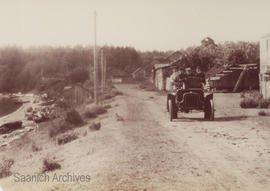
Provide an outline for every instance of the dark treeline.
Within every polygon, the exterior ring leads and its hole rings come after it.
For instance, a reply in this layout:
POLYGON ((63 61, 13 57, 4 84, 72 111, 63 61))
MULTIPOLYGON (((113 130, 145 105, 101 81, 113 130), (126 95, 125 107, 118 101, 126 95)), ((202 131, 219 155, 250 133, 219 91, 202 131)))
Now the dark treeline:
MULTIPOLYGON (((78 46, 76 47, 44 47, 24 49, 16 47, 6 47, 0 49, 0 92, 16 92, 20 91, 24 92, 32 90, 36 88, 40 85, 42 76, 48 79, 62 79, 67 83, 72 83, 83 82, 90 78, 90 83, 92 80, 92 75, 93 65, 93 49, 90 47, 84 47, 78 46)), ((103 50, 107 60, 107 70, 109 75, 115 71, 122 71, 127 74, 131 72, 142 65, 143 62, 140 56, 134 48, 126 47, 114 47, 104 46, 103 50)))
MULTIPOLYGON (((78 46, 76 47, 43 47, 23 49, 16 47, 8 47, 0 48, 0 92, 25 92, 38 89, 41 83, 41 77, 50 78, 57 78, 61 79, 67 84, 80 82, 84 82, 89 79, 90 83, 92 82, 92 77, 93 63, 93 52, 92 47, 86 47, 78 46)), ((181 65, 193 67, 200 65, 206 72, 215 67, 237 64, 254 63, 259 63, 259 44, 247 42, 226 42, 221 44, 217 44, 210 38, 206 38, 201 41, 201 46, 191 47, 178 51, 182 53, 181 65)), ((120 73, 131 77, 131 73, 139 67, 142 67, 152 63, 153 60, 166 57, 172 53, 172 51, 165 52, 157 51, 140 52, 130 47, 116 47, 104 46, 103 51, 107 61, 107 66, 108 76, 120 73)))

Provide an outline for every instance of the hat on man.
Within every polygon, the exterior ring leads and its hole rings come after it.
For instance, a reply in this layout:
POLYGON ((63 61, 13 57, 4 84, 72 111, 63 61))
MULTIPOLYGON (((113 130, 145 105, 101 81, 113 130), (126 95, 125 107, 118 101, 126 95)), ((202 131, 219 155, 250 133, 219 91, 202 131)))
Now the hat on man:
POLYGON ((189 71, 192 69, 189 67, 184 70, 189 71))

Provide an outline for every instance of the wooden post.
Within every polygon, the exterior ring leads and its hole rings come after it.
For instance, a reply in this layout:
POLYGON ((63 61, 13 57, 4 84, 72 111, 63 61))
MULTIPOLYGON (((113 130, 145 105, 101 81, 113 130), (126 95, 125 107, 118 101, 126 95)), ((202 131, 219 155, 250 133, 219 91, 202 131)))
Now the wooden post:
POLYGON ((101 49, 101 100, 103 100, 104 90, 104 66, 103 53, 103 49, 101 49))
POLYGON ((104 90, 106 87, 106 73, 107 61, 106 56, 105 54, 104 61, 104 90))

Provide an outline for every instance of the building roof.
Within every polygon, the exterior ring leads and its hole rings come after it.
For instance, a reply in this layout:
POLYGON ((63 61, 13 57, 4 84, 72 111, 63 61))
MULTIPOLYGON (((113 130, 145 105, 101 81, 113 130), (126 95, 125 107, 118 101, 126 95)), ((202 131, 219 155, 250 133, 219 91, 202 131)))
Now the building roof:
POLYGON ((176 51, 170 54, 170 55, 165 58, 165 60, 169 62, 173 62, 177 60, 183 56, 183 53, 179 51, 176 51))
POLYGON ((167 68, 171 66, 171 64, 155 64, 154 66, 154 70, 157 70, 163 68, 167 68))
POLYGON ((144 66, 137 68, 134 72, 133 70, 132 75, 136 75, 136 73, 142 70, 144 71, 150 68, 153 68, 155 64, 156 63, 156 64, 160 64, 160 62, 154 62, 155 61, 151 62, 151 63, 144 66))
POLYGON ((153 66, 157 64, 164 64, 164 60, 156 59, 154 59, 151 63, 152 67, 153 66))
POLYGON ((133 70, 132 75, 134 75, 141 70, 143 69, 140 67, 138 68, 134 71, 133 70))

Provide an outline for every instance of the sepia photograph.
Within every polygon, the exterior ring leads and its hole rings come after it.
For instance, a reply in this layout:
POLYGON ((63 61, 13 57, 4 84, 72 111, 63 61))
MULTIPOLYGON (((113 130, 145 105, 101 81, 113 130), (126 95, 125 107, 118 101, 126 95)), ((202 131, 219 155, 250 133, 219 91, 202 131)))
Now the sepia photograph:
POLYGON ((0 191, 270 191, 270 22, 270 0, 264 0, 9 0, 0 0, 0 191))

